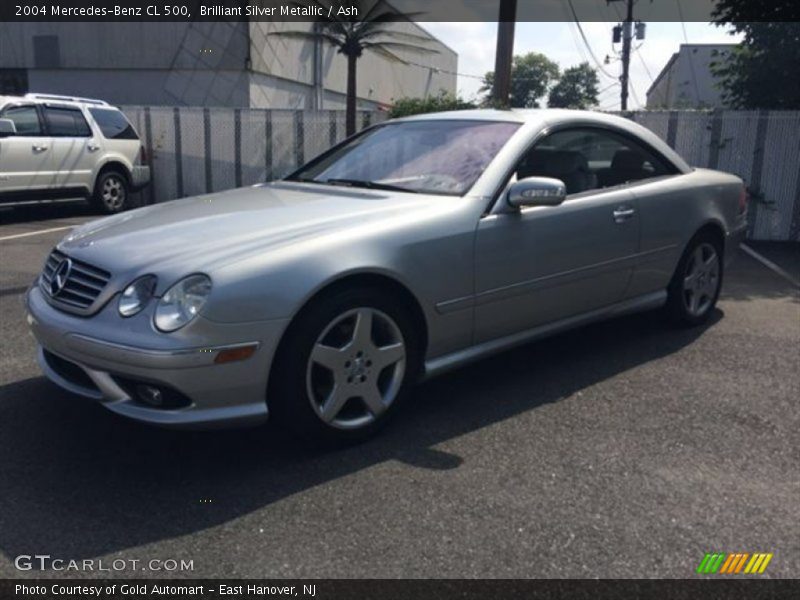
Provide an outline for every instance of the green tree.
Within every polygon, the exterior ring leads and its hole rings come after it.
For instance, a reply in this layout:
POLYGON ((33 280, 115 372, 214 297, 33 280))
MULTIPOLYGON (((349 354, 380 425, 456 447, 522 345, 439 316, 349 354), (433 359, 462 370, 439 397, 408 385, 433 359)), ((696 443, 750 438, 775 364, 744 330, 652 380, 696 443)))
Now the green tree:
MULTIPOLYGON (((532 52, 527 54, 515 56, 512 65, 510 107, 515 108, 523 108, 540 107, 539 100, 544 97, 552 83, 558 79, 560 71, 558 65, 541 53, 532 52)), ((484 77, 483 84, 480 90, 489 94, 484 100, 484 105, 492 105, 491 96, 494 80, 494 72, 488 72, 484 77)))
POLYGON ((463 100, 459 97, 442 91, 440 94, 427 97, 428 98, 402 98, 395 100, 389 113, 390 118, 397 118, 417 114, 478 108, 475 103, 463 100))
POLYGON ((712 15, 717 26, 730 27, 732 32, 743 34, 744 38, 742 44, 727 56, 712 63, 712 70, 722 91, 725 104, 733 108, 748 109, 766 108, 781 109, 800 109, 800 87, 797 83, 797 66, 800 61, 800 3, 795 0, 771 0, 767 14, 763 3, 754 3, 749 0, 719 0, 712 15), (766 16, 770 18, 770 22, 757 22, 766 16))
POLYGON ((559 108, 584 109, 597 105, 598 99, 598 88, 599 82, 596 70, 586 62, 579 65, 566 69, 557 84, 549 92, 548 107, 559 108))
POLYGON ((402 50, 423 53, 437 53, 437 51, 420 45, 430 41, 429 37, 396 31, 390 28, 392 23, 406 22, 419 15, 415 13, 399 13, 384 0, 353 0, 348 4, 357 7, 357 17, 338 18, 337 13, 339 3, 331 0, 306 0, 294 3, 300 6, 315 6, 321 8, 324 15, 332 14, 330 18, 317 23, 313 31, 275 31, 275 35, 305 39, 321 39, 333 45, 347 60, 346 129, 347 136, 354 134, 356 129, 357 77, 357 62, 365 50, 373 51, 392 61, 406 63, 393 51, 402 50))

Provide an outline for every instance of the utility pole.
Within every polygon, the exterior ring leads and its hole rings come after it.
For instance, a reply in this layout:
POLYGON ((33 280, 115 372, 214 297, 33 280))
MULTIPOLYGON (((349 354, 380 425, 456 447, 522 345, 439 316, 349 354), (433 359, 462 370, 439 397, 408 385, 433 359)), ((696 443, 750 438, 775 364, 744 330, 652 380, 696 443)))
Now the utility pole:
POLYGON ((633 33, 633 0, 627 0, 627 12, 626 19, 623 24, 623 47, 622 54, 623 68, 621 80, 621 111, 627 111, 628 107, 629 83, 629 69, 631 49, 633 33))
POLYGON ((511 86, 511 80, 517 0, 500 0, 494 77, 493 98, 498 107, 505 107, 509 105, 511 86))
MULTIPOLYGON (((626 18, 622 25, 622 74, 620 78, 621 86, 621 110, 626 111, 628 107, 629 85, 629 68, 632 42, 634 31, 633 8, 634 0, 622 0, 627 3, 627 7, 626 18)), ((608 3, 620 0, 607 0, 608 3)))

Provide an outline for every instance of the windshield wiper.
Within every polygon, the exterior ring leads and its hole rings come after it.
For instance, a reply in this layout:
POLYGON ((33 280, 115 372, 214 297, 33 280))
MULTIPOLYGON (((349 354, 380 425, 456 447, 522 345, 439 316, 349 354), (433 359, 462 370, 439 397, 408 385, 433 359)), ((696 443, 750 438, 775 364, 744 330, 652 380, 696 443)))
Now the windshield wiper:
POLYGON ((321 181, 318 183, 325 183, 335 185, 344 185, 354 187, 361 187, 369 189, 415 193, 420 193, 416 190, 396 185, 382 183, 373 181, 342 178, 333 178, 321 181))
POLYGON ((283 181, 288 181, 308 183, 325 183, 321 181, 318 181, 312 178, 298 177, 286 177, 283 181))

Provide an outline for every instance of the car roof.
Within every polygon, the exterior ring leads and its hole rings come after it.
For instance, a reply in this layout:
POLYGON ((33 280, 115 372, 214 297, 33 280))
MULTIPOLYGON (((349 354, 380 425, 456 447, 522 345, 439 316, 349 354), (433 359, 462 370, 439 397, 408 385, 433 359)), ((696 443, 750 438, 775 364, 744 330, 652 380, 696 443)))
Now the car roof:
POLYGON ((574 124, 580 126, 606 126, 629 134, 653 147, 683 172, 688 172, 692 168, 667 144, 650 130, 630 119, 616 115, 595 111, 543 108, 545 109, 512 109, 508 110, 488 109, 478 109, 421 114, 396 119, 395 122, 449 120, 465 120, 518 123, 524 126, 543 129, 559 125, 574 124))
POLYGON ((116 107, 109 105, 106 101, 96 99, 44 93, 29 93, 22 96, 19 95, 15 96, 10 95, 4 96, 0 96, 0 104, 23 102, 36 103, 53 103, 64 104, 79 107, 94 107, 118 110, 116 107))
POLYGON ((536 123, 544 121, 550 123, 577 120, 585 121, 587 120, 602 123, 618 124, 629 120, 611 114, 584 110, 539 108, 537 109, 512 109, 508 110, 488 109, 476 109, 429 113, 400 118, 396 120, 476 120, 497 122, 536 123))

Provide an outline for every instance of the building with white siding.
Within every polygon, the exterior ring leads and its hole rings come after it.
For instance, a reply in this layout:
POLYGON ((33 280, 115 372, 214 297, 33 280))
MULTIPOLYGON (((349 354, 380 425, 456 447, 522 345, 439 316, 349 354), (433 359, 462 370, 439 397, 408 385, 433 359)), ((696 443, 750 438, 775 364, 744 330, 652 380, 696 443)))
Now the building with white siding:
MULTIPOLYGON (((346 86, 346 60, 330 44, 275 35, 278 30, 311 30, 311 23, 217 21, 213 22, 94 22, 0 23, 0 94, 38 92, 95 97, 117 104, 313 109, 344 109, 346 86)), ((435 52, 425 53, 392 50, 406 62, 398 62, 367 50, 358 62, 357 90, 360 109, 374 109, 390 105, 395 98, 456 92, 457 54, 418 25, 410 21, 391 25, 404 31, 430 38, 424 45, 435 52)))
POLYGON ((646 108, 651 109, 696 109, 722 107, 722 93, 711 70, 712 63, 723 61, 736 45, 732 44, 682 44, 678 52, 674 53, 647 92, 646 108))

